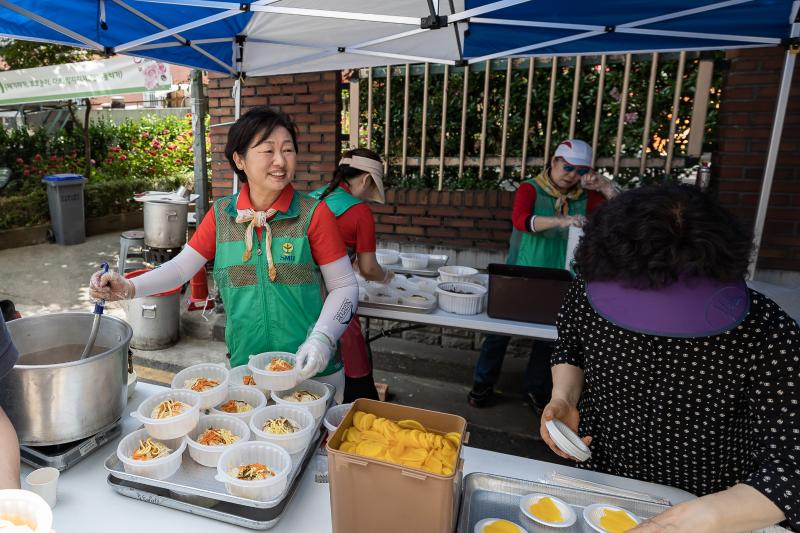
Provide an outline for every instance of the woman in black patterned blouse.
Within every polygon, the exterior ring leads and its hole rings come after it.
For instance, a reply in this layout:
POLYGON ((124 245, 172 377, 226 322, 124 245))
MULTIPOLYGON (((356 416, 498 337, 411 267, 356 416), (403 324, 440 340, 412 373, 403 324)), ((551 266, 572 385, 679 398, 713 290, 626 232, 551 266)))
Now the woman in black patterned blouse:
POLYGON ((691 187, 670 185, 631 190, 604 204, 590 220, 576 254, 578 276, 565 299, 558 320, 559 338, 552 358, 553 396, 542 417, 541 435, 558 455, 569 457, 556 448, 543 422, 557 417, 577 432, 592 449, 592 458, 581 466, 609 473, 678 487, 702 497, 679 505, 631 530, 639 533, 683 531, 696 533, 751 531, 780 521, 800 532, 800 327, 766 296, 747 288, 743 281, 753 240, 740 222, 707 195, 691 187))

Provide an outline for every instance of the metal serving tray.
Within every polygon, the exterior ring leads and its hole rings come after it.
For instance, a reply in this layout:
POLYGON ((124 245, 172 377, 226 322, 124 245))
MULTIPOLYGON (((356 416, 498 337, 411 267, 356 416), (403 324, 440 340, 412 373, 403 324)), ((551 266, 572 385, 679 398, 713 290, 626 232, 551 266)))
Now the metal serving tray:
MULTIPOLYGON (((616 496, 600 492, 564 487, 548 483, 529 481, 481 473, 472 473, 465 476, 462 501, 458 522, 457 533, 473 533, 475 525, 484 518, 501 518, 517 523, 528 531, 536 531, 550 529, 535 522, 523 514, 519 506, 521 497, 534 492, 551 495, 562 499, 576 511, 577 522, 569 528, 559 528, 560 533, 577 532, 594 533, 593 529, 585 521, 582 514, 584 507, 594 503, 607 503, 621 507, 642 518, 650 518, 669 508, 670 506, 632 498, 616 496)), ((777 526, 762 530, 756 533, 775 533, 786 530, 777 526)))
MULTIPOLYGON (((268 529, 276 524, 283 510, 295 491, 302 473, 312 459, 327 431, 322 424, 324 417, 321 417, 316 426, 314 437, 305 451, 291 455, 292 467, 286 489, 282 495, 270 501, 260 501, 229 495, 226 491, 223 483, 214 479, 217 469, 197 464, 185 451, 180 469, 166 480, 159 480, 127 473, 115 452, 106 459, 105 466, 109 473, 107 481, 114 490, 126 496, 254 529, 268 529)), ((335 401, 332 389, 327 407, 335 401)), ((326 384, 330 390, 332 385, 326 384)))
POLYGON ((439 305, 434 305, 430 307, 406 305, 402 304, 398 304, 378 303, 366 301, 359 301, 359 308, 369 308, 389 310, 424 314, 433 312, 439 305))
POLYGON ((425 277, 439 277, 438 268, 446 265, 449 259, 449 256, 445 254, 429 254, 429 262, 427 267, 423 269, 409 269, 403 268, 402 263, 399 259, 397 263, 382 266, 396 273, 415 275, 425 277))

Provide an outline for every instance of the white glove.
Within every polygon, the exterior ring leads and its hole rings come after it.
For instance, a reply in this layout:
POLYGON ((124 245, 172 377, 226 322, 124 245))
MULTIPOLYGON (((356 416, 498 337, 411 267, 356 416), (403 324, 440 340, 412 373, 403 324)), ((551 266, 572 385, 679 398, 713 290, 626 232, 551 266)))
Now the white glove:
POLYGON ((296 367, 298 371, 299 380, 302 381, 310 378, 321 372, 326 368, 333 353, 334 346, 331 340, 324 334, 318 331, 313 331, 306 340, 299 348, 296 355, 296 367))
POLYGON ((94 273, 90 278, 89 293, 92 298, 96 300, 115 301, 133 298, 135 291, 133 283, 116 272, 109 271, 105 273, 101 270, 94 273))

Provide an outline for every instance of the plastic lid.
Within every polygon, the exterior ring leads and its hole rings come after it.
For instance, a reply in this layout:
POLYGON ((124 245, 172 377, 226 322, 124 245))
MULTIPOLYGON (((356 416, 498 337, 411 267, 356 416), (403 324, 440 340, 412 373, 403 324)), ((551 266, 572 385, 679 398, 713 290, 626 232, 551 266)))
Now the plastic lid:
POLYGON ((59 174, 44 176, 42 180, 44 182, 59 182, 70 181, 85 180, 85 176, 78 174, 65 173, 63 174, 59 174))
POLYGON ((591 451, 580 438, 580 437, 561 421, 556 419, 545 422, 545 424, 555 444, 564 452, 582 462, 588 460, 591 456, 591 451))

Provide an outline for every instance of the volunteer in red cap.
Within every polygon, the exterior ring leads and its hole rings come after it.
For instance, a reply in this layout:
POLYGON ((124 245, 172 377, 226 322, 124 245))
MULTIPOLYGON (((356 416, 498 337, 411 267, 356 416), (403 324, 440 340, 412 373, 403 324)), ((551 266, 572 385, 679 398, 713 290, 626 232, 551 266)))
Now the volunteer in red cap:
MULTIPOLYGON (((563 269, 565 265, 568 231, 569 226, 583 226, 586 216, 607 199, 613 197, 617 191, 612 181, 594 171, 592 166, 593 154, 591 146, 580 139, 568 139, 559 144, 548 166, 533 179, 523 182, 516 192, 512 214, 513 229, 507 264, 563 269)), ((494 385, 499 377, 506 349, 510 340, 508 336, 488 335, 485 340, 475 370, 473 387, 468 396, 469 403, 477 408, 487 405, 492 398, 494 385)), ((549 359, 554 343, 535 340, 529 359, 525 376, 528 400, 539 414, 549 401, 552 385, 549 359)))
MULTIPOLYGON (((366 280, 387 283, 393 278, 393 273, 381 267, 376 258, 376 242, 374 216, 366 201, 383 204, 385 200, 383 181, 383 162, 378 154, 369 149, 359 148, 345 152, 329 184, 313 192, 311 196, 324 201, 337 218, 337 225, 351 260, 366 280)), ((345 376, 344 402, 351 402, 358 398, 379 399, 373 378, 371 355, 361 329, 360 321, 355 316, 340 339, 344 364, 345 376)))

